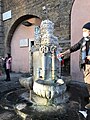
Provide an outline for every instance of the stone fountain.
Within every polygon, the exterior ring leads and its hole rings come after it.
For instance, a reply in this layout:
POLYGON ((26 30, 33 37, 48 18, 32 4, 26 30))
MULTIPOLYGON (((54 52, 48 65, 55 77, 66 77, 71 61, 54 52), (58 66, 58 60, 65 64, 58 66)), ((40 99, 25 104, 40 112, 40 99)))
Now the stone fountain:
MULTIPOLYGON (((0 106, 5 109, 8 110, 12 110, 16 112, 18 117, 19 116, 23 120, 48 120, 53 119, 53 120, 57 119, 64 120, 69 120, 75 118, 75 120, 83 120, 83 118, 80 119, 79 112, 80 109, 86 107, 84 106, 88 103, 89 97, 89 95, 85 85, 84 84, 79 82, 73 81, 67 84, 66 83, 65 81, 61 79, 61 59, 58 55, 61 51, 57 37, 53 35, 54 29, 54 23, 48 19, 41 22, 40 28, 37 27, 38 29, 37 33, 35 33, 35 42, 30 51, 30 61, 31 65, 30 70, 30 77, 23 77, 19 79, 20 84, 20 89, 17 89, 9 92, 3 96, 0 102, 0 106), (26 88, 22 88, 21 85, 24 87, 26 88)), ((85 109, 89 109, 88 104, 85 109)), ((19 118, 15 118, 17 119, 19 120, 19 118)))
POLYGON ((47 19, 47 20, 42 21, 40 27, 38 34, 38 38, 37 36, 35 40, 34 46, 32 46, 31 50, 32 60, 31 58, 32 64, 32 76, 28 78, 22 78, 19 80, 22 86, 23 86, 29 89, 30 93, 28 100, 31 101, 31 100, 38 105, 49 105, 53 104, 55 105, 59 105, 68 101, 68 95, 66 91, 66 86, 65 82, 61 79, 61 63, 57 57, 57 53, 60 53, 61 51, 61 49, 59 45, 58 38, 53 34, 54 30, 54 23, 51 21, 47 19))

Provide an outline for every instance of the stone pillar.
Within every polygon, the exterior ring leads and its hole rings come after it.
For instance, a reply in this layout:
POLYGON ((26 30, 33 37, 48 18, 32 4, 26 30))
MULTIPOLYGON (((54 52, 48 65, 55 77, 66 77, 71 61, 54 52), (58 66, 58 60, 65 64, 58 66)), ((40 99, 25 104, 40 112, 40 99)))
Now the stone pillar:
POLYGON ((52 80, 56 79, 55 78, 55 56, 53 52, 52 57, 52 80))
POLYGON ((44 81, 45 77, 45 53, 42 53, 42 78, 44 81))
POLYGON ((1 57, 4 53, 4 41, 3 36, 4 38, 3 31, 3 27, 2 14, 2 2, 1 1, 3 0, 0 0, 0 55, 1 57))

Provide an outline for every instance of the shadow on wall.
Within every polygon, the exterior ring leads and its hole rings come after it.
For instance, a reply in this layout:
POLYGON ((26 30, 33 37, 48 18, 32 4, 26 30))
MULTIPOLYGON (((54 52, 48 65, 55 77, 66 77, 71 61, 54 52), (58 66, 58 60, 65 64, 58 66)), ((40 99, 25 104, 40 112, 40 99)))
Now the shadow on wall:
POLYGON ((64 76, 70 76, 70 57, 69 57, 65 59, 64 60, 64 65, 62 65, 61 70, 61 75, 64 76))

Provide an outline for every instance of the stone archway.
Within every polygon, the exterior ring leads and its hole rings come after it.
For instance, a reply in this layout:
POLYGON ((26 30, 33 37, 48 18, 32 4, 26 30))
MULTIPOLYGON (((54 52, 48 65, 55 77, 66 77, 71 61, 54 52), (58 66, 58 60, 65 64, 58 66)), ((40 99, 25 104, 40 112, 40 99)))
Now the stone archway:
POLYGON ((19 19, 15 21, 10 30, 8 35, 7 42, 7 44, 6 42, 8 50, 11 54, 12 58, 12 71, 19 72, 29 72, 30 69, 28 68, 30 67, 29 62, 29 39, 31 40, 33 39, 34 41, 34 29, 36 25, 39 26, 41 21, 40 18, 36 17, 38 16, 28 15, 26 15, 19 18, 19 19), (28 41, 28 45, 26 46, 20 46, 20 40, 26 40, 28 41), (23 22, 24 21, 29 21, 29 22, 34 24, 28 27, 22 24, 23 22))
POLYGON ((8 33, 6 44, 6 48, 8 48, 5 50, 10 52, 11 51, 11 47, 10 44, 11 46, 11 41, 14 33, 17 27, 25 20, 32 18, 36 18, 40 19, 40 18, 34 15, 26 15, 22 16, 15 21, 14 23, 11 27, 8 33))
MULTIPOLYGON (((90 21, 90 1, 88 0, 87 1, 83 0, 75 0, 72 8, 71 15, 71 46, 78 42, 82 37, 82 28, 83 24, 84 24, 90 21)), ((71 71, 72 79, 77 80, 81 80, 82 82, 83 76, 79 68, 79 51, 76 52, 71 55, 71 71)))

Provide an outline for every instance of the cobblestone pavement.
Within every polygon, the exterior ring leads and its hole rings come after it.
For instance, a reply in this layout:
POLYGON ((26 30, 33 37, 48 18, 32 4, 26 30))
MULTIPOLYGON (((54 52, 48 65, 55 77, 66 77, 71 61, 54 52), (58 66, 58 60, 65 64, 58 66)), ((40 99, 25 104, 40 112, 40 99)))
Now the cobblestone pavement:
POLYGON ((20 87, 19 80, 19 78, 23 75, 20 73, 11 73, 11 81, 5 81, 5 74, 1 75, 0 78, 0 93, 2 93, 6 91, 7 91, 20 87))
MULTIPOLYGON (((3 95, 7 93, 9 91, 10 91, 21 88, 21 86, 19 82, 19 78, 23 75, 20 73, 13 73, 9 74, 11 75, 11 81, 7 81, 9 82, 5 81, 5 74, 2 74, 0 77, 0 99, 1 99, 3 95)), ((19 117, 15 115, 15 112, 3 109, 4 108, 0 107, 0 120, 20 120, 17 118, 19 117)))
MULTIPOLYGON (((17 90, 22 88, 22 87, 19 82, 19 78, 24 75, 20 73, 11 73, 11 81, 6 82, 4 79, 5 79, 5 75, 4 73, 1 77, 0 75, 0 98, 1 100, 2 96, 8 92, 16 89, 17 90)), ((67 111, 67 112, 64 116, 60 116, 58 113, 58 117, 56 116, 52 116, 55 114, 51 115, 47 115, 49 116, 42 115, 41 117, 39 116, 37 115, 39 114, 35 115, 37 117, 38 116, 39 119, 36 120, 51 120, 49 119, 56 120, 73 120, 71 119, 76 120, 78 120, 78 116, 77 115, 76 111, 72 109, 71 106, 71 104, 70 104, 69 111, 67 111)), ((0 120, 22 120, 24 119, 20 118, 21 117, 17 115, 15 111, 11 110, 8 110, 7 106, 4 110, 0 105, 0 120)), ((69 82, 71 78, 70 77, 69 75, 68 77, 64 77, 65 80, 68 79, 67 83, 68 82, 69 82)), ((35 120, 37 119, 33 119, 27 118, 27 120, 35 120)), ((85 120, 83 119, 79 119, 80 120, 85 120)))

